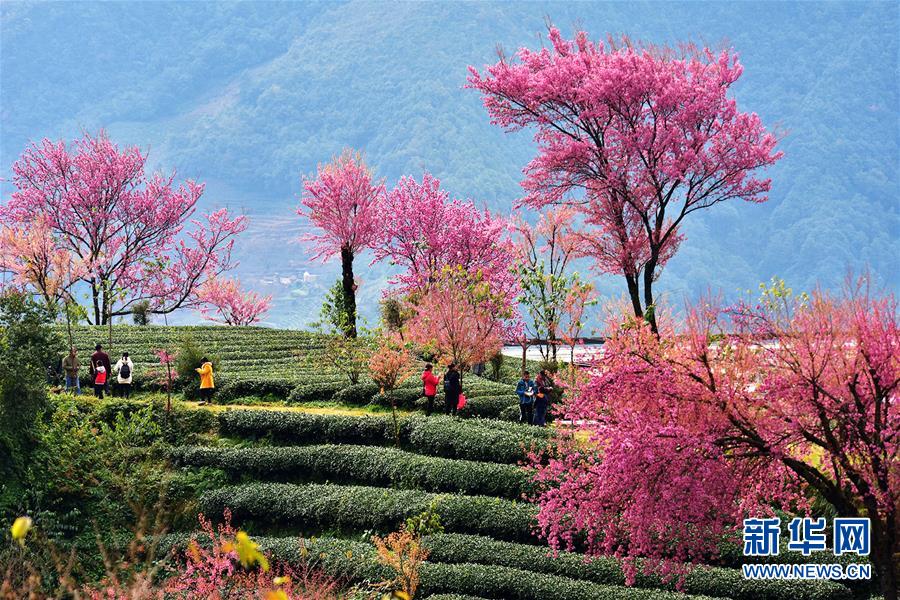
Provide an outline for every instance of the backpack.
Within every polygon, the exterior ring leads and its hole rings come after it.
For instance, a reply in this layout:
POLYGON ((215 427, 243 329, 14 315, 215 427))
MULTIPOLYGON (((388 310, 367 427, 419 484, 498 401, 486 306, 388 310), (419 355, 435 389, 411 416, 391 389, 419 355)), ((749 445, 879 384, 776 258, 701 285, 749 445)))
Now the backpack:
POLYGON ((128 363, 123 363, 119 371, 119 376, 124 379, 128 379, 131 374, 131 369, 128 363))

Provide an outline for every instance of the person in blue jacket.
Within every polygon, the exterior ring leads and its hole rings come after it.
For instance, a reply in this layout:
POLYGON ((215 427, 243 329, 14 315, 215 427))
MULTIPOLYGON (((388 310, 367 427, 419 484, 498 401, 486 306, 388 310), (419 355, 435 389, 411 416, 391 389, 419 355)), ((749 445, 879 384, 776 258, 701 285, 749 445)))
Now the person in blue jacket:
POLYGON ((520 403, 520 422, 530 424, 533 422, 534 408, 534 402, 537 389, 535 382, 530 379, 530 375, 528 371, 523 371, 523 375, 517 385, 516 392, 519 397, 520 403))

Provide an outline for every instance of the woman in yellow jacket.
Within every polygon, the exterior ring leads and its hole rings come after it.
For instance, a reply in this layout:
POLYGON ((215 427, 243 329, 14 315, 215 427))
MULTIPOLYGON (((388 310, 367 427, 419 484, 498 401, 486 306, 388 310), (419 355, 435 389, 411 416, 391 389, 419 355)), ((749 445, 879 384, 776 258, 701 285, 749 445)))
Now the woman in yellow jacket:
POLYGON ((205 357, 201 359, 201 367, 196 369, 200 376, 200 398, 202 402, 210 402, 215 388, 212 363, 205 357))

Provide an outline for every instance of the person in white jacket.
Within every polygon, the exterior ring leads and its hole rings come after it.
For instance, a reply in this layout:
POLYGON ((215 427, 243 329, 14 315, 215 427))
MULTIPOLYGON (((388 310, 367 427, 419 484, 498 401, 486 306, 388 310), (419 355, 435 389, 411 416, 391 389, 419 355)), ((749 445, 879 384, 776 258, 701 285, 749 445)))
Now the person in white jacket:
POLYGON ((124 398, 129 398, 132 385, 134 370, 134 364, 130 358, 128 352, 123 352, 122 358, 115 364, 114 368, 117 374, 117 382, 120 394, 124 398))

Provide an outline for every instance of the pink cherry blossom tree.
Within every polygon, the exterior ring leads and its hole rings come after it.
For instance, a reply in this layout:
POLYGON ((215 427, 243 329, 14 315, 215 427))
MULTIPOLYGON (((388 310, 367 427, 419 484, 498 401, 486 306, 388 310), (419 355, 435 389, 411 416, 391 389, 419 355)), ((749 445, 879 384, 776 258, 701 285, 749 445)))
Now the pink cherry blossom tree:
MULTIPOLYGON (((135 304, 147 302, 152 313, 161 314, 197 304, 195 292, 204 281, 233 267, 230 258, 235 236, 246 228, 245 217, 231 218, 224 209, 197 219, 192 218, 204 187, 192 181, 176 186, 175 175, 145 174, 146 156, 137 147, 119 148, 101 131, 97 137, 87 134, 70 145, 46 139, 27 148, 12 168, 14 191, 0 210, 0 224, 11 230, 47 229, 53 247, 47 250, 57 256, 67 255, 78 265, 76 281, 88 286, 90 297, 89 320, 96 324, 109 323, 113 317, 127 314, 135 304)), ((29 283, 43 294, 39 277, 31 277, 29 283)))
POLYGON ((775 150, 776 138, 767 132, 757 114, 740 111, 728 92, 744 70, 735 53, 726 50, 719 53, 687 46, 678 51, 662 47, 638 46, 628 40, 593 43, 582 30, 571 41, 564 39, 557 28, 549 28, 550 47, 535 51, 522 47, 513 60, 504 56, 482 73, 471 66, 467 85, 481 92, 492 122, 511 132, 533 126, 539 154, 525 168, 524 203, 535 208, 557 203, 573 206, 583 214, 598 269, 625 277, 635 317, 645 316, 656 332, 654 283, 682 240, 681 226, 688 215, 731 199, 764 203, 771 181, 755 176, 755 170, 771 165, 782 156, 775 150))
POLYGON ((46 217, 40 215, 28 226, 0 225, 0 271, 11 275, 11 279, 3 282, 2 286, 18 288, 36 293, 55 314, 60 308, 60 303, 65 314, 70 348, 75 343, 72 328, 73 313, 80 314, 77 301, 73 294, 73 286, 85 273, 84 265, 68 250, 61 245, 52 230, 46 217))
POLYGON ((443 361, 455 363, 465 370, 475 364, 485 362, 499 352, 507 335, 507 323, 512 323, 513 313, 503 296, 493 293, 488 282, 477 273, 473 273, 458 265, 454 267, 446 267, 435 276, 434 280, 409 296, 408 301, 412 315, 405 323, 406 339, 422 347, 432 349, 443 361))
POLYGON ((470 273, 479 273, 493 293, 505 298, 508 305, 512 306, 518 293, 518 285, 511 269, 513 258, 504 220, 494 217, 487 211, 479 211, 473 202, 451 198, 448 192, 441 189, 439 180, 426 173, 420 183, 411 177, 403 177, 387 196, 381 210, 382 231, 375 248, 376 260, 386 260, 405 269, 395 282, 404 294, 426 286, 437 278, 445 268, 461 267, 470 273))
POLYGON ((263 314, 269 309, 271 301, 271 294, 264 297, 253 291, 243 291, 238 280, 218 278, 214 278, 206 281, 197 292, 198 299, 201 303, 200 313, 207 319, 233 326, 247 326, 258 322, 263 314))
POLYGON ((829 503, 839 516, 871 518, 872 561, 886 598, 897 598, 895 563, 900 500, 900 417, 894 405, 900 382, 900 334, 895 297, 873 295, 863 280, 836 297, 820 291, 808 296, 795 296, 781 284, 771 288, 760 303, 723 310, 711 299, 689 309, 683 330, 658 337, 641 319, 613 328, 589 383, 567 398, 562 410, 566 418, 582 422, 591 442, 565 444, 546 466, 537 465, 540 528, 554 547, 572 546, 577 536, 584 535, 591 552, 651 557, 650 565, 668 570, 677 561, 699 561, 717 554, 719 539, 731 534, 744 516, 760 516, 776 507, 789 512, 807 512, 814 495, 829 503))
POLYGON ((49 305, 54 305, 64 297, 71 298, 71 286, 83 272, 83 267, 73 258, 72 253, 62 246, 53 234, 48 219, 40 214, 29 226, 4 225, 0 226, 0 268, 13 277, 8 283, 26 289, 31 289, 49 305))
POLYGON ((341 259, 345 317, 344 334, 348 337, 356 337, 356 287, 353 271, 353 260, 358 253, 374 244, 379 232, 378 222, 379 206, 385 194, 384 184, 373 180, 372 173, 358 152, 347 150, 340 156, 335 157, 331 163, 319 167, 315 178, 304 178, 303 185, 304 189, 298 214, 308 219, 320 232, 305 236, 304 240, 312 242, 315 258, 326 260, 339 253, 341 259))

